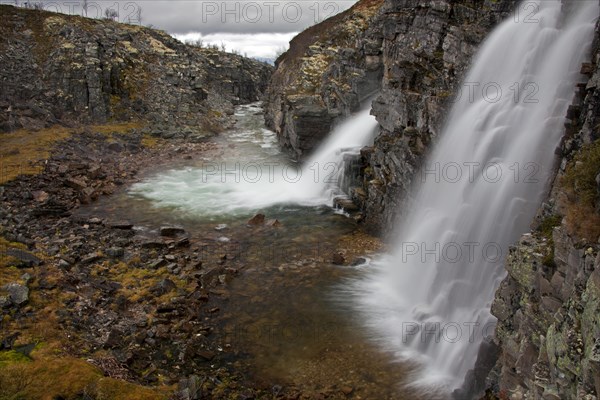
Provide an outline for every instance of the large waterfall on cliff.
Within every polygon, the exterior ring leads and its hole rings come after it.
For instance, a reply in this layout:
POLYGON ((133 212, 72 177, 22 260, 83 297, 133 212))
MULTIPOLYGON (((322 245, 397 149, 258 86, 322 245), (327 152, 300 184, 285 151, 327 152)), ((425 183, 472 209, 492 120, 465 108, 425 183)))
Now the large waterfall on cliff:
POLYGON ((423 366, 414 382, 454 388, 460 385, 467 371, 473 368, 481 342, 493 333, 495 318, 489 313, 494 293, 505 272, 502 264, 509 246, 526 232, 552 176, 555 150, 560 142, 568 106, 572 100, 581 65, 589 51, 595 21, 598 14, 598 1, 578 1, 572 13, 565 17, 561 12, 561 0, 527 2, 527 11, 510 18, 497 28, 482 46, 464 82, 439 140, 425 163, 405 219, 399 222, 393 255, 374 262, 374 271, 351 288, 371 337, 400 358, 418 361, 423 366))

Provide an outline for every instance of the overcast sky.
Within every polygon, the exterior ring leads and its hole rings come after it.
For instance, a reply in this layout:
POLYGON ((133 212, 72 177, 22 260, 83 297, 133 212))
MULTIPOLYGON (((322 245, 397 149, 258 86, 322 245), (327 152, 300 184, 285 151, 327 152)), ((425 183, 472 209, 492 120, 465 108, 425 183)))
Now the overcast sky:
MULTIPOLYGON (((286 48, 290 39, 298 32, 328 17, 338 13, 352 6, 357 0, 297 0, 293 1, 269 0, 212 1, 200 0, 146 0, 126 1, 88 0, 87 15, 91 17, 103 17, 106 9, 113 9, 118 11, 118 21, 136 23, 141 12, 141 23, 165 30, 181 40, 202 38, 205 43, 218 44, 224 43, 229 51, 234 49, 249 56, 271 58, 280 50, 286 48)), ((84 15, 83 0, 43 0, 45 10, 84 15)), ((15 0, 0 0, 3 4, 14 4, 15 0)), ((22 5, 25 1, 17 0, 22 5)))

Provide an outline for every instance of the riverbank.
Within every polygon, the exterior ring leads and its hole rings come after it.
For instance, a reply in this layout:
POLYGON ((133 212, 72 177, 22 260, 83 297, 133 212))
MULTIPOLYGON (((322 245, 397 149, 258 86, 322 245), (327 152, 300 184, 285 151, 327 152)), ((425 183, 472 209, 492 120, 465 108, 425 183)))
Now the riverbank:
MULTIPOLYGON (((142 128, 120 126, 100 126, 70 130, 61 140, 27 152, 33 163, 28 162, 17 145, 2 150, 11 161, 3 165, 5 183, 1 188, 2 260, 0 279, 3 318, 0 357, 1 395, 40 398, 51 395, 74 399, 84 394, 95 398, 366 398, 393 390, 406 370, 392 367, 358 332, 349 315, 338 314, 325 294, 356 272, 364 257, 381 249, 381 242, 361 232, 355 221, 326 208, 277 208, 268 210, 265 223, 250 224, 246 215, 236 216, 225 224, 202 218, 185 218, 169 224, 178 210, 157 208, 130 193, 131 185, 167 171, 246 152, 246 145, 239 132, 196 143, 175 139, 155 139, 142 128), (278 223, 266 223, 275 216, 278 223)), ((24 134, 17 144, 45 132, 24 134)))

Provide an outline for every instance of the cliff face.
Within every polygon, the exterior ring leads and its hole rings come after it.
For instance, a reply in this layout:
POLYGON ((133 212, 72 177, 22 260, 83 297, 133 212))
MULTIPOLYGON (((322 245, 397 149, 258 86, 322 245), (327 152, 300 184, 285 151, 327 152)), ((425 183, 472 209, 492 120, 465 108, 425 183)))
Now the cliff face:
POLYGON ((532 232, 524 236, 510 252, 506 262, 507 275, 497 292, 491 311, 498 319, 495 339, 501 350, 501 356, 489 377, 489 383, 502 398, 565 399, 596 399, 600 394, 600 256, 599 248, 600 222, 600 134, 598 129, 600 121, 600 24, 596 29, 592 63, 583 65, 582 72, 589 77, 589 82, 578 85, 578 94, 568 113, 567 130, 561 147, 560 166, 549 196, 541 208, 532 232))
POLYGON ((267 92, 266 114, 265 119, 268 126, 277 133, 281 146, 295 157, 300 159, 307 155, 329 132, 337 120, 354 112, 367 97, 376 93, 379 87, 383 69, 381 57, 381 21, 378 13, 383 0, 361 0, 350 9, 308 29, 296 36, 290 43, 290 49, 279 58, 267 92))
POLYGON ((513 9, 515 0, 498 1, 387 1, 382 10, 381 17, 383 21, 383 56, 384 72, 380 95, 373 104, 373 113, 382 127, 373 147, 363 151, 364 177, 363 187, 351 193, 353 200, 363 209, 368 227, 377 231, 387 231, 400 216, 401 204, 406 198, 414 176, 429 145, 439 133, 457 87, 470 64, 471 59, 478 46, 495 25, 513 9))
POLYGON ((40 128, 57 123, 122 121, 141 119, 151 122, 154 129, 166 131, 175 127, 199 133, 221 130, 230 123, 234 104, 255 101, 262 95, 271 71, 271 66, 246 58, 209 49, 197 49, 183 44, 164 32, 138 26, 17 8, 0 4, 0 33, 2 38, 0 42, 0 132, 21 128, 40 128))

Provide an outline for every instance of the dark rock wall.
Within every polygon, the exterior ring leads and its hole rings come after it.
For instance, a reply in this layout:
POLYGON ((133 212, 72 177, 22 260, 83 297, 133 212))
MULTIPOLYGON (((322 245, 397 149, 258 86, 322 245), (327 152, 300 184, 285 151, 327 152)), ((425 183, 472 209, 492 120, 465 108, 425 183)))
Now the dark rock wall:
POLYGON ((510 13, 514 6, 515 1, 386 1, 381 14, 383 22, 383 57, 384 71, 381 93, 373 105, 373 113, 382 127, 373 147, 364 151, 364 185, 352 193, 352 197, 364 212, 366 225, 374 231, 387 232, 400 216, 401 204, 406 200, 410 187, 430 144, 439 135, 457 87, 465 73, 478 46, 495 25, 510 13))
POLYGON ((243 57, 214 50, 193 48, 183 44, 164 32, 137 26, 0 5, 0 130, 5 131, 21 128, 40 128, 59 122, 89 122, 126 121, 132 119, 150 120, 155 126, 160 125, 209 130, 220 130, 229 123, 234 104, 259 100, 266 87, 272 67, 243 57))

